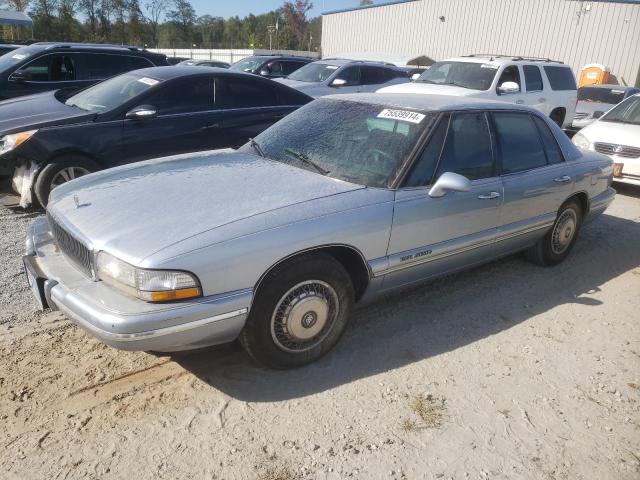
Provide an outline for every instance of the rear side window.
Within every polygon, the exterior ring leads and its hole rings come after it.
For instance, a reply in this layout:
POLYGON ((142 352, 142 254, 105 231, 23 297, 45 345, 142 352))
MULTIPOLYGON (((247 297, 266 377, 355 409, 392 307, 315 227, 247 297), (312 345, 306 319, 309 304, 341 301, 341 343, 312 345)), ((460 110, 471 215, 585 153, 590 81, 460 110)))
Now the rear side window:
POLYGON ((502 163, 502 172, 506 174, 519 172, 541 167, 547 164, 545 151, 536 127, 532 119, 528 114, 518 113, 493 113, 497 145, 502 163))
POLYGON ((283 67, 282 71, 283 75, 288 75, 292 73, 304 65, 305 64, 300 62, 294 61, 285 61, 281 63, 283 63, 283 67))
POLYGON ((494 171, 490 137, 487 122, 484 113, 466 113, 454 115, 450 123, 444 147, 438 167, 437 176, 445 172, 451 172, 460 174, 471 180, 493 177, 494 171))
POLYGON ((127 59, 129 70, 133 70, 145 68, 154 67, 155 65, 149 60, 143 57, 138 57, 128 56, 127 59))
POLYGON ((151 105, 155 107, 159 115, 169 115, 198 112, 211 110, 215 108, 217 89, 213 77, 196 77, 176 80, 165 86, 145 99, 143 103, 151 105))
POLYGON ((546 123, 541 119, 536 116, 532 116, 537 127, 543 142, 548 163, 553 164, 563 162, 564 158, 555 138, 546 123))
POLYGON ((279 105, 303 105, 308 103, 312 100, 307 95, 300 92, 296 90, 289 88, 276 88, 277 97, 279 105))
POLYGON ((387 69, 376 67, 368 66, 364 66, 360 68, 361 72, 361 83, 364 85, 372 85, 379 84, 387 82, 390 78, 387 69))
POLYGON ((419 158, 414 165, 405 182, 405 187, 418 187, 425 186, 430 184, 442 150, 449 123, 449 117, 448 115, 441 119, 434 131, 427 145, 419 158))
POLYGON ((246 108, 270 106, 278 105, 275 90, 266 82, 259 82, 243 79, 234 79, 226 81, 227 98, 225 103, 228 108, 246 108))
POLYGON ((523 68, 525 77, 526 89, 528 92, 537 91, 543 91, 543 83, 541 73, 539 67, 534 65, 524 65, 523 68))
POLYGON ((576 90, 577 87, 574 75, 570 68, 559 66, 544 66, 544 69, 549 81, 552 90, 560 91, 567 90, 576 90))

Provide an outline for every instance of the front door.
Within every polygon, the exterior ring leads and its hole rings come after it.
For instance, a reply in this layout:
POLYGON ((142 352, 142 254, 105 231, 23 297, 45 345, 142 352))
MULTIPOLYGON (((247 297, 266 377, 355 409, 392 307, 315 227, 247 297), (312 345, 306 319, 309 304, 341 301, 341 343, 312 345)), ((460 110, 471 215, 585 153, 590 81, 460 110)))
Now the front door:
POLYGON ((496 171, 487 116, 483 112, 447 114, 440 121, 423 153, 410 172, 403 188, 396 192, 393 223, 385 271, 384 289, 394 288, 487 260, 492 257, 502 199, 502 186, 496 171), (467 192, 447 192, 443 197, 431 198, 428 193, 431 186, 444 172, 453 172, 467 177, 471 182, 471 189, 467 192))
POLYGON ((532 114, 521 112, 496 112, 492 114, 502 173, 501 179, 504 191, 504 202, 501 211, 496 248, 505 253, 526 247, 544 234, 552 224, 561 205, 571 195, 574 180, 571 176, 571 172, 553 135, 545 121, 532 114))

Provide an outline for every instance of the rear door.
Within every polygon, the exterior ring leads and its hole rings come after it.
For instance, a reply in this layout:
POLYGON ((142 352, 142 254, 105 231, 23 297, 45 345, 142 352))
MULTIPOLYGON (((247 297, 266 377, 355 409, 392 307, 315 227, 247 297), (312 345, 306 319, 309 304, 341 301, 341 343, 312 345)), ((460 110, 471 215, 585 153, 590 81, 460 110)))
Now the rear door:
POLYGON ((548 116, 551 111, 545 89, 540 68, 536 65, 523 65, 522 68, 525 81, 525 91, 524 96, 525 104, 539 110, 548 116))
POLYGON ((389 245, 384 288, 393 288, 482 261, 492 256, 499 218, 499 211, 502 201, 502 187, 496 169, 487 115, 483 112, 446 114, 435 129, 427 146, 409 173, 403 188, 396 193, 392 231, 389 245), (472 187, 468 192, 447 192, 443 197, 433 198, 428 195, 431 185, 445 172, 457 173, 466 177, 471 181, 472 187))
POLYGON ((193 77, 179 78, 169 82, 139 101, 138 106, 147 105, 156 110, 157 114, 156 118, 140 119, 124 119, 122 150, 122 164, 140 160, 186 152, 214 149, 228 146, 225 138, 222 134, 223 112, 219 104, 221 100, 220 89, 215 76, 200 75, 193 77))
POLYGON ((546 122, 535 115, 524 112, 494 112, 492 116, 497 149, 501 166, 501 179, 504 192, 504 202, 501 209, 497 248, 505 252, 521 249, 545 233, 554 220, 559 207, 570 195, 573 189, 573 180, 570 167, 564 160, 563 154, 546 122))

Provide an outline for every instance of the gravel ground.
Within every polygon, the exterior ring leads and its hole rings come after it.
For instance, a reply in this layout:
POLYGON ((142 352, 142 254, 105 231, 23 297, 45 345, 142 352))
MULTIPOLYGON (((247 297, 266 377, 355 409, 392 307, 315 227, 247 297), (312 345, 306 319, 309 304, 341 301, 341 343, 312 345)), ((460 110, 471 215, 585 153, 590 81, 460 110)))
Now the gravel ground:
POLYGON ((166 478, 251 479, 268 480, 361 478, 366 479, 639 479, 640 469, 640 193, 625 188, 602 218, 585 228, 569 260, 554 269, 540 269, 515 256, 396 295, 383 302, 359 310, 337 348, 316 364, 295 371, 277 372, 255 367, 237 346, 172 357, 116 351, 97 342, 56 312, 35 313, 20 263, 25 225, 39 214, 0 209, 0 478, 166 478))

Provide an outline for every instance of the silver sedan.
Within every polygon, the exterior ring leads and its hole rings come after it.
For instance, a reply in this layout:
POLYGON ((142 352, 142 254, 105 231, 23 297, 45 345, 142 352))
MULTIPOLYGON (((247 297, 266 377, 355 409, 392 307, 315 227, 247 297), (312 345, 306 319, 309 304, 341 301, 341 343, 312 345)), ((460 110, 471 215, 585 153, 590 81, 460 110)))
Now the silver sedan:
POLYGON ((313 361, 332 348, 343 333, 355 304, 371 301, 383 293, 523 250, 534 263, 552 267, 568 257, 582 225, 604 211, 613 199, 611 159, 597 153, 579 151, 556 125, 534 110, 510 104, 439 96, 391 94, 363 94, 325 97, 294 112, 237 151, 212 151, 153 160, 88 175, 58 187, 51 194, 46 219, 37 220, 29 229, 24 267, 39 305, 61 310, 79 325, 109 345, 128 350, 176 351, 240 340, 253 359, 275 368, 295 367, 313 361))

